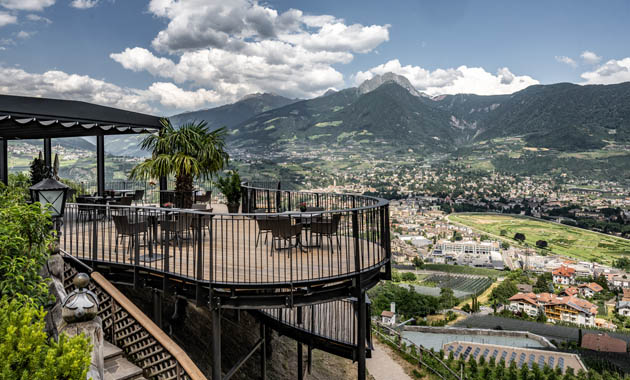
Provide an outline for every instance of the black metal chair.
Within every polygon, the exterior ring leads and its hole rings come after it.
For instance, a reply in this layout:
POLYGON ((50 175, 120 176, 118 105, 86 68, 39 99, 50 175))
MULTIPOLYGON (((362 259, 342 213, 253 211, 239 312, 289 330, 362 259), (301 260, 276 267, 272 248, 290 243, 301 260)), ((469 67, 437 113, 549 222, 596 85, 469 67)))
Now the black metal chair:
POLYGON ((195 195, 194 202, 199 204, 203 204, 208 203, 211 201, 211 191, 209 190, 202 195, 195 195))
POLYGON ((279 244, 280 242, 284 242, 285 246, 284 248, 288 248, 290 254, 290 248, 299 246, 303 251, 303 246, 301 241, 302 227, 301 223, 292 224, 290 217, 277 216, 275 217, 269 217, 267 220, 271 226, 272 240, 272 251, 282 249, 279 244), (295 239, 295 245, 292 244, 293 239, 295 239), (279 246, 275 246, 277 242, 279 246))
POLYGON ((315 235, 318 239, 321 238, 323 243, 323 237, 328 237, 330 247, 334 252, 332 240, 332 236, 336 237, 338 249, 341 250, 340 237, 339 239, 338 229, 341 218, 341 214, 333 214, 331 218, 327 218, 318 220, 312 222, 310 227, 311 231, 311 235, 315 235))
MULTIPOLYGON (((146 245, 148 229, 148 225, 146 221, 131 223, 127 215, 113 215, 112 217, 116 230, 115 249, 115 253, 118 253, 118 246, 119 238, 121 238, 123 246, 125 238, 129 238, 130 240, 127 247, 131 258, 132 256, 132 250, 135 246, 135 242, 139 235, 143 233, 143 241, 146 245)), ((152 245, 148 244, 150 253, 152 253, 152 245)))
POLYGON ((255 218, 257 225, 258 231, 255 243, 255 247, 257 247, 261 239, 261 235, 265 235, 265 245, 268 241, 268 234, 272 233, 273 225, 273 221, 271 221, 271 217, 263 216, 256 216, 255 218))

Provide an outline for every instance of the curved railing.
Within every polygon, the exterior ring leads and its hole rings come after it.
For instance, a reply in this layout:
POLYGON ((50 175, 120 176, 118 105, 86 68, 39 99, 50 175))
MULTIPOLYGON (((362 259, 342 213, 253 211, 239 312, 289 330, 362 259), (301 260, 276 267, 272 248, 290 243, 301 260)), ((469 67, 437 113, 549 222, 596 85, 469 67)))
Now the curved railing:
POLYGON ((243 208, 248 213, 230 214, 184 209, 67 203, 61 239, 61 249, 77 258, 94 263, 109 263, 200 283, 210 288, 229 287, 236 289, 269 288, 311 286, 349 279, 361 274, 377 271, 389 263, 390 255, 388 202, 381 199, 357 195, 303 192, 258 188, 244 185, 243 208), (293 228, 294 236, 288 240, 279 225, 286 230, 287 219, 293 228), (300 203, 319 209, 303 213, 299 212, 300 203))
MULTIPOLYGON (((356 299, 346 299, 329 301, 300 307, 263 309, 256 312, 257 317, 267 325, 273 328, 281 333, 310 346, 339 356, 354 359, 354 353, 357 348, 359 335, 362 330, 365 335, 366 349, 371 349, 370 319, 368 318, 364 329, 359 329, 358 322, 357 304, 356 299)), ((369 304, 366 304, 366 313, 370 316, 369 304)))

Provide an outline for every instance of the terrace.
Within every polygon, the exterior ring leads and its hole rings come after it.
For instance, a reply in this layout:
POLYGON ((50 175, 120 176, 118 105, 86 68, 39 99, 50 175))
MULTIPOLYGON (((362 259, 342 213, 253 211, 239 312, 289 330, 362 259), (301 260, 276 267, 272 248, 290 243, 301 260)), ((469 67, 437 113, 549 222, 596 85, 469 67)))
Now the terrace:
MULTIPOLYGON (((388 202, 376 198, 354 195, 301 192, 255 187, 245 184, 243 202, 244 211, 258 211, 235 214, 185 209, 67 203, 60 244, 63 251, 102 273, 109 273, 108 278, 115 283, 132 284, 137 287, 149 287, 184 296, 202 306, 208 305, 218 317, 223 309, 248 309, 268 325, 308 346, 359 361, 360 373, 370 346, 369 312, 364 292, 389 274, 389 239, 388 202), (300 225, 301 231, 286 241, 274 231, 263 229, 265 221, 300 225), (333 219, 337 222, 330 234, 322 235, 313 228, 316 223, 332 223, 333 219), (312 205, 323 211, 298 212, 300 203, 312 205), (126 220, 126 227, 120 225, 120 220, 126 220)), ((217 353, 213 353, 213 360, 217 360, 217 353)), ((217 331, 212 337, 221 337, 217 331)), ((220 356, 220 341, 217 348, 220 356)))

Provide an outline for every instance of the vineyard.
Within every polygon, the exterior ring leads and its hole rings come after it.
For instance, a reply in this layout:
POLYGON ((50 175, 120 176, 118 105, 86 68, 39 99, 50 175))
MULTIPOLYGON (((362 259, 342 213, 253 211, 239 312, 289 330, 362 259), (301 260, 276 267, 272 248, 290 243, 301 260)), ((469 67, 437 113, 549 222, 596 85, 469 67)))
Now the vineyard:
POLYGON ((480 294, 490 286, 493 282, 492 278, 478 276, 468 275, 437 274, 436 274, 434 274, 427 277, 424 281, 435 285, 440 288, 450 288, 454 290, 469 294, 480 294))

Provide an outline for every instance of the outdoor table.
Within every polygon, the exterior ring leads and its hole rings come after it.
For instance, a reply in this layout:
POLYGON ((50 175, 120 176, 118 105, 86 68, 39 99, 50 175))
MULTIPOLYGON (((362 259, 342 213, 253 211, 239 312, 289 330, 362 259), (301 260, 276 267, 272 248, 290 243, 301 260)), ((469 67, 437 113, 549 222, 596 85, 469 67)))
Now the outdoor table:
POLYGON ((310 230, 310 227, 313 220, 319 220, 324 211, 304 211, 306 212, 298 211, 286 211, 279 214, 283 215, 287 215, 293 219, 298 220, 302 224, 303 228, 302 228, 306 233, 306 245, 303 245, 303 247, 308 248, 313 248, 321 246, 319 245, 311 245, 308 243, 309 239, 309 233, 306 231, 310 230))

